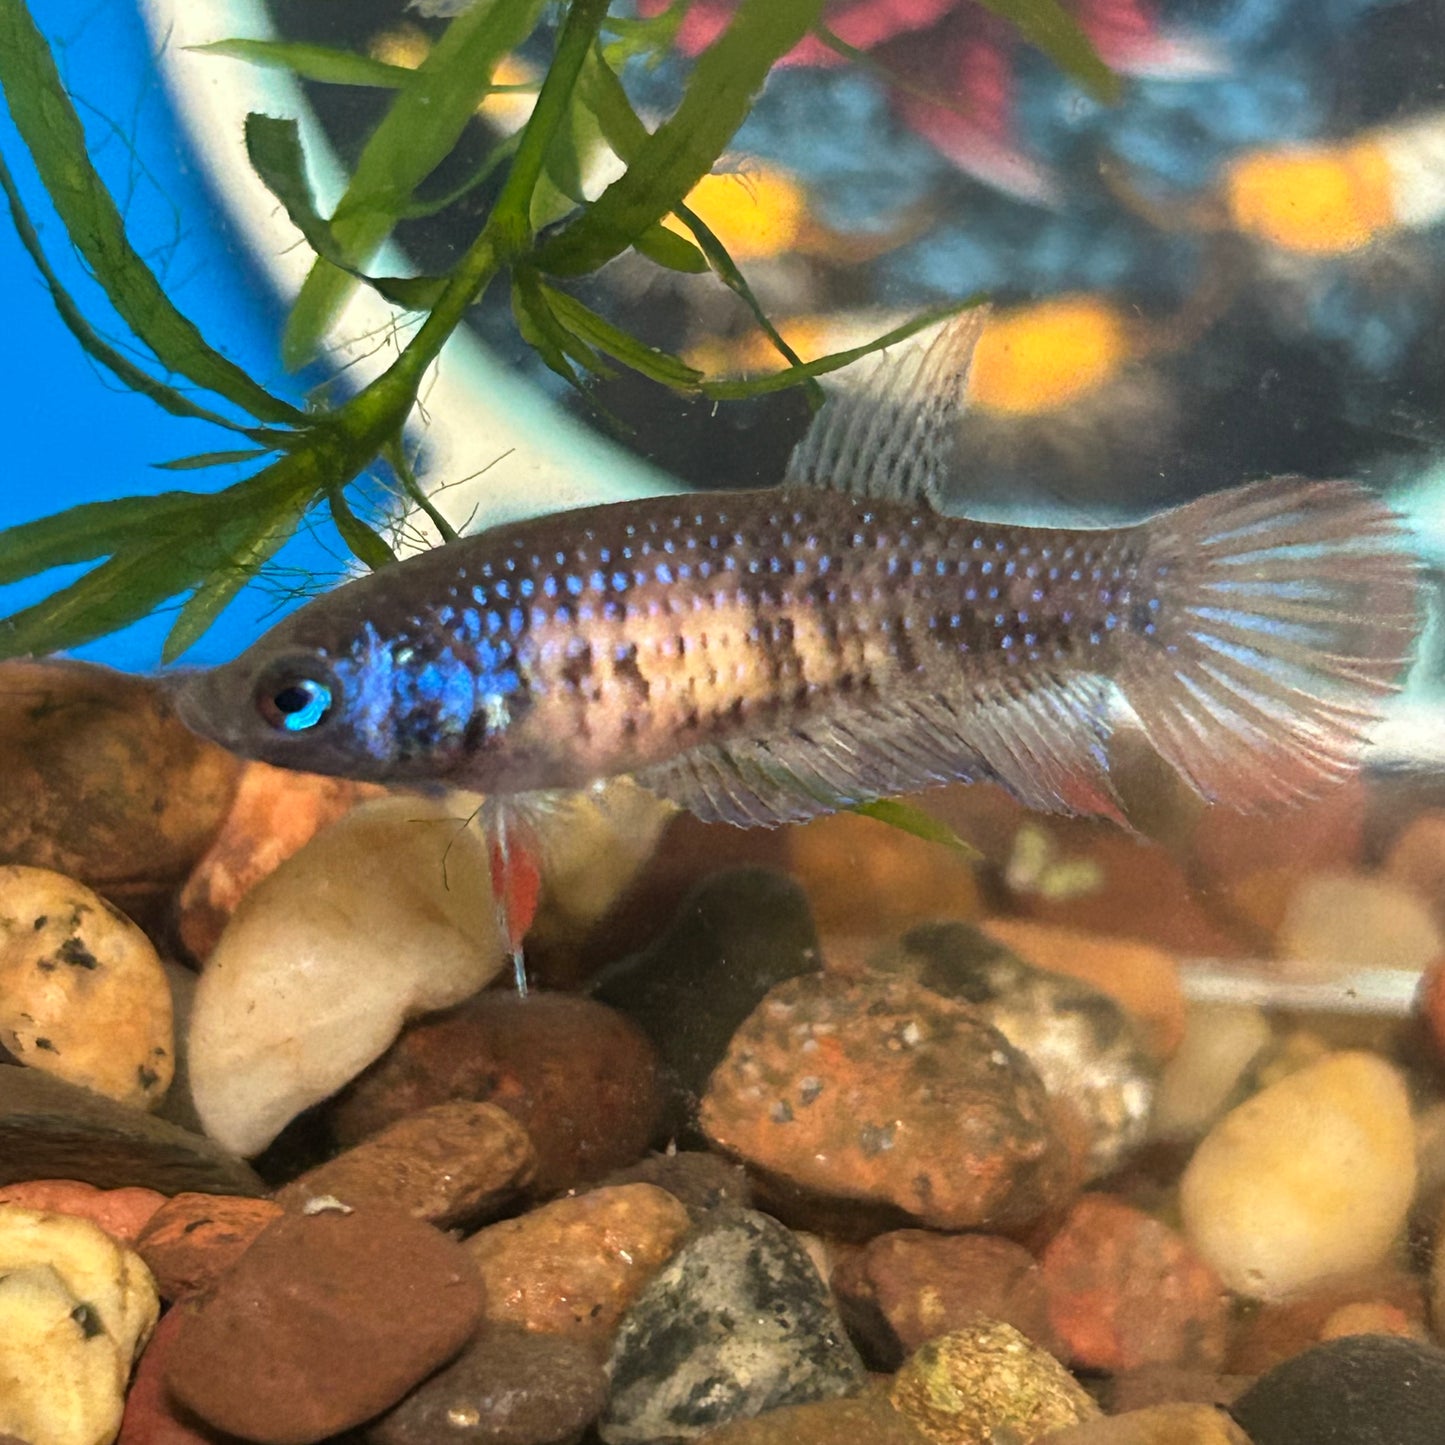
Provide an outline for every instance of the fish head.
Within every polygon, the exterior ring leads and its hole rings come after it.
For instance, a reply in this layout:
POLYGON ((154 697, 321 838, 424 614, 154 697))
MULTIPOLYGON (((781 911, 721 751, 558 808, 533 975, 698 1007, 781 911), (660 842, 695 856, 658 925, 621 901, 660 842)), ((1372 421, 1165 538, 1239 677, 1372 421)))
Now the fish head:
POLYGON ((447 640, 433 636, 387 636, 368 621, 321 636, 309 607, 276 628, 230 663, 174 678, 168 686, 178 715, 193 731, 244 757, 286 768, 381 783, 444 781, 475 755, 487 753, 506 731, 519 679, 503 658, 460 657, 447 640))

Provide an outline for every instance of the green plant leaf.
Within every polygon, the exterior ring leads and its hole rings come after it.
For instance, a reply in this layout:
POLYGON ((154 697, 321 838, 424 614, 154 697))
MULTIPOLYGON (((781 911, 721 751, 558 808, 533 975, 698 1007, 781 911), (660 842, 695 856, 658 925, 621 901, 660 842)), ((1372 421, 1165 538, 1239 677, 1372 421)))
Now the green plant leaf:
POLYGON ((181 546, 208 533, 213 526, 213 497, 191 492, 176 491, 155 495, 89 503, 0 532, 0 586, 62 566, 94 560, 152 540, 167 546, 181 546))
POLYGON ((1041 51, 1056 65, 1098 99, 1111 104, 1118 100, 1122 91, 1121 79, 1106 65, 1079 24, 1057 0, 976 0, 982 7, 1009 22, 1024 39, 1041 51))
POLYGON ((634 249, 656 264, 673 271, 689 274, 699 274, 710 270, 709 261, 698 247, 679 234, 660 224, 650 228, 634 239, 634 249))
POLYGON ((307 80, 376 88, 399 89, 409 81, 413 72, 409 68, 395 65, 357 53, 309 43, 263 39, 237 38, 221 40, 187 48, 195 53, 208 54, 246 61, 263 67, 285 70, 307 80))
POLYGON ((549 309, 561 326, 574 338, 636 371, 679 392, 696 393, 703 375, 672 354, 649 346, 602 317, 571 295, 544 283, 540 289, 549 309))
POLYGON ((567 355, 567 338, 542 300, 534 282, 531 287, 524 285, 522 275, 513 276, 511 295, 513 315, 523 340, 536 351, 547 366, 571 385, 580 389, 580 381, 567 355))
MULTIPOLYGON (((496 63, 532 33, 546 0, 481 0, 455 17, 406 85, 397 91, 391 107, 366 144, 345 193, 331 219, 331 232, 348 266, 364 267, 410 205, 414 190, 452 150, 475 109, 488 92, 496 63)), ((283 338, 283 359, 292 369, 309 362, 355 286, 353 275, 318 257, 292 309, 283 338)))
POLYGON ((980 303, 976 297, 922 314, 870 342, 768 375, 743 380, 705 381, 701 388, 704 395, 721 400, 734 400, 763 395, 797 385, 799 381, 830 373, 874 352, 886 349, 943 320, 980 303))
POLYGON ((327 495, 328 507, 334 523, 343 540, 355 556, 374 572, 396 562, 395 553, 382 537, 372 528, 358 518, 350 506, 342 488, 332 488, 327 495))
POLYGON ((868 817, 921 839, 943 845, 959 853, 970 862, 980 861, 983 856, 979 849, 963 840, 947 825, 914 805, 898 799, 881 799, 868 803, 856 805, 849 811, 868 817))
POLYGON ((547 241, 536 257, 540 268, 562 276, 590 273, 625 249, 675 207, 711 169, 743 120, 774 62, 801 40, 819 19, 823 0, 742 0, 727 30, 698 57, 682 99, 673 114, 636 147, 625 174, 611 185, 582 214, 547 241))
POLYGON ((161 662, 171 663, 194 644, 293 533, 312 503, 309 496, 281 496, 249 517, 241 516, 224 530, 223 538, 216 543, 216 554, 209 558, 198 586, 183 606, 163 644, 161 662))
POLYGON ((196 470, 253 460, 270 454, 263 447, 249 449, 225 450, 202 453, 153 464, 155 469, 173 471, 196 470))
POLYGON ((69 236, 124 322, 166 368, 225 398, 255 418, 272 423, 301 424, 304 415, 254 381, 246 372, 208 345, 195 325, 174 306, 161 284, 129 242, 121 213, 88 159, 83 127, 57 70, 47 43, 32 21, 23 0, 0 0, 0 83, 14 123, 27 148, 48 195, 69 236))

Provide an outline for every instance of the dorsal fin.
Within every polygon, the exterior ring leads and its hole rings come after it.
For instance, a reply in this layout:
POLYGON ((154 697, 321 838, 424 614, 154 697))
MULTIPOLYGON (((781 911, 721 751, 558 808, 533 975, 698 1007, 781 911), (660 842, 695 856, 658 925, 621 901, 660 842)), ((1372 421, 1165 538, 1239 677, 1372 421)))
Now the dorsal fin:
POLYGON ((828 488, 853 495, 936 505, 941 486, 950 469, 969 368, 989 310, 981 305, 952 318, 928 347, 917 345, 883 356, 864 388, 856 393, 833 392, 790 457, 784 485, 828 488))

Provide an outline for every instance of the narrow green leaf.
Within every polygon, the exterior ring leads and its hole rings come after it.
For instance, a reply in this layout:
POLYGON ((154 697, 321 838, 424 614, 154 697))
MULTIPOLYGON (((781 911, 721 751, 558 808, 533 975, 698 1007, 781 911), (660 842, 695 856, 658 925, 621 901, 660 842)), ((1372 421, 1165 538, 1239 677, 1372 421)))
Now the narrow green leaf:
POLYGON ((367 277, 362 278, 387 301, 403 309, 420 312, 431 310, 439 301, 447 286, 447 278, 435 276, 395 277, 367 277))
POLYGON ((137 545, 154 541, 174 547, 208 533, 212 526, 214 497, 179 491, 144 497, 130 497, 86 504, 0 532, 0 586, 40 574, 54 567, 91 561, 137 545))
POLYGON ((183 605, 162 646, 162 663, 170 663, 191 647, 204 634, 237 595, 292 535, 311 504, 310 496, 281 497, 249 518, 241 518, 228 528, 209 559, 199 585, 183 605))
POLYGON ((305 80, 378 88, 399 89, 409 81, 413 72, 408 68, 387 63, 361 54, 309 43, 261 39, 235 38, 189 47, 191 51, 242 60, 265 67, 288 71, 305 80))
POLYGON ((578 76, 577 96, 594 116, 607 143, 621 160, 630 166, 651 134, 637 115, 619 77, 607 61, 601 46, 594 45, 578 76))
POLYGON ((392 549, 376 531, 358 518, 350 506, 342 488, 333 488, 328 493, 327 501, 332 519, 343 540, 356 557, 374 572, 394 563, 397 559, 392 549))
POLYGON ((247 461, 268 455, 268 450, 261 448, 213 451, 152 464, 155 469, 174 471, 197 470, 247 461))
MULTIPOLYGON (((497 62, 532 33, 546 0, 481 0, 455 17, 407 84, 398 90, 389 111, 368 140, 345 193, 331 219, 331 231, 347 265, 363 268, 409 206, 415 189, 451 151, 480 101, 487 95, 497 62)), ((289 316, 283 340, 283 358, 293 369, 310 360, 353 289, 356 278, 326 261, 317 259, 289 316)))
POLYGON ((1119 99, 1122 89, 1120 78, 1104 63, 1080 25, 1057 0, 977 0, 984 8, 1012 24, 1024 39, 1048 56, 1055 64, 1101 101, 1112 104, 1119 99))
POLYGON ((697 58, 684 95, 674 113, 638 146, 624 175, 612 184, 581 215, 545 243, 538 260, 542 268, 563 276, 589 273, 622 251, 676 206, 711 169, 746 116, 773 63, 803 38, 819 19, 823 0, 741 0, 727 31, 697 58))
POLYGON ((456 185, 438 196, 423 200, 411 200, 401 212, 401 219, 425 219, 444 211, 481 186, 505 163, 514 155, 520 142, 522 132, 518 131, 498 141, 466 177, 456 185))
POLYGON ((703 375, 674 355, 647 345, 599 315, 574 297, 558 289, 543 284, 541 289, 550 310, 562 327, 574 337, 632 369, 679 392, 696 393, 703 375))
POLYGON ((174 306, 160 283, 128 241, 121 213, 88 159, 83 127, 57 70, 47 43, 33 22, 23 0, 0 0, 0 83, 13 120, 71 240, 123 320, 166 368, 225 398, 259 420, 298 425, 304 415, 256 383, 245 371, 209 346, 193 323, 174 306))
POLYGON ((922 839, 949 847, 971 862, 981 861, 983 855, 977 848, 962 839, 944 823, 912 804, 896 799, 881 799, 873 802, 856 805, 850 810, 922 839))
POLYGON ((742 399, 784 390, 805 380, 835 371, 865 356, 905 340, 920 331, 980 302, 971 299, 922 314, 870 342, 768 375, 744 380, 704 382, 701 387, 703 394, 714 399, 725 400, 742 399))
POLYGON ((653 226, 634 239, 633 248, 656 264, 673 271, 690 274, 700 274, 710 269, 708 260, 698 247, 667 227, 659 224, 653 226))
POLYGON ((535 288, 524 287, 521 275, 514 275, 511 290, 512 311, 521 336, 551 370, 573 386, 580 389, 580 381, 567 356, 565 337, 535 288))

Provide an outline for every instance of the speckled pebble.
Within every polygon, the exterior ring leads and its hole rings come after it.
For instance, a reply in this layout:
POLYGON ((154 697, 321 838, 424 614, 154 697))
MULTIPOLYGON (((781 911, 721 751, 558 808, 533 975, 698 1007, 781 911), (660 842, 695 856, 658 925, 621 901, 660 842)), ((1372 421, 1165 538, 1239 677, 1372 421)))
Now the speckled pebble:
POLYGON ((1399 1072, 1377 1055, 1352 1050, 1325 1057, 1263 1090, 1220 1120, 1197 1148, 1181 1180, 1180 1202, 1186 1235, 1229 1287, 1242 1294, 1262 1298, 1279 1297, 1336 1274, 1369 1267, 1384 1258, 1401 1232, 1416 1186, 1415 1144, 1406 1085, 1399 1072))
POLYGON ((607 1445, 635 1445, 667 1439, 692 1439, 719 1425, 777 1408, 857 1392, 866 1380, 863 1366, 831 1306, 826 1289, 804 1247, 781 1224, 761 1213, 746 1212, 719 1218, 688 1242, 650 1283, 623 1319, 608 1365, 613 1388, 598 1431, 607 1445))
POLYGON ((1365 1335, 1324 1344, 1296 1356, 1263 1375, 1233 1404, 1232 1413, 1254 1445, 1439 1445, 1445 1413, 1445 1352, 1431 1345, 1385 1336, 1365 1335))
POLYGON ((935 1445, 989 1445, 1010 1437, 1031 1443, 1052 1431, 1099 1416, 1099 1407, 1059 1363, 1007 1324, 984 1322, 929 1341, 904 1363, 890 1386, 890 1401, 935 1445))
POLYGON ((880 968, 903 973, 934 992, 970 1005, 1031 1062, 1051 1094, 1068 1102, 1080 1114, 1090 1133, 1086 1172, 1091 1179, 1115 1169, 1145 1139, 1159 1076, 1159 1064, 1146 1047, 1142 1028, 1116 1000, 1082 980, 1033 967, 975 926, 964 922, 917 926, 877 962, 880 968))
POLYGON ((273 1200, 186 1192, 176 1195, 155 1212, 138 1238, 136 1248, 151 1270, 163 1297, 172 1301, 206 1289, 245 1252, 261 1231, 284 1212, 273 1200))
POLYGON ((205 1296, 176 1306, 183 1318, 166 1370, 166 1385, 176 1400, 214 1427, 262 1445, 309 1445, 372 1418, 460 1352, 481 1318, 481 1284, 466 1251, 439 1231, 398 1211, 374 1209, 282 1216, 266 1228, 205 1296))
POLYGON ((874 1386, 857 1395, 770 1410, 763 1415, 726 1425, 699 1437, 700 1445, 842 1445, 843 1441, 858 1445, 927 1445, 927 1439, 893 1407, 884 1389, 874 1386))
POLYGON ((623 1313, 676 1248, 691 1227, 687 1211, 673 1195, 646 1183, 599 1188, 577 1196, 561 1198, 520 1216, 479 1230, 464 1246, 480 1270, 485 1284, 485 1315, 493 1323, 605 1341, 623 1313))
POLYGON ((1093 1193, 1080 1199, 1044 1250, 1041 1262, 1051 1321, 1064 1346, 1063 1358, 1076 1368, 1122 1371, 1154 1363, 1214 1368, 1222 1364, 1227 1338, 1230 1301, 1219 1278, 1176 1231, 1121 1200, 1093 1193))
POLYGON ((101 1228, 118 1243, 131 1247, 152 1216, 166 1203, 166 1197, 153 1189, 131 1188, 103 1190, 79 1181, 38 1179, 0 1186, 0 1205, 17 1205, 23 1208, 87 1219, 101 1228))
POLYGON ((699 1115, 704 1130, 717 1147, 808 1192, 900 1209, 921 1223, 946 1230, 1024 1225, 1057 1204, 1072 1186, 1073 1167, 1066 1145, 1056 1132, 1050 1101, 1035 1071, 1009 1043, 969 1008, 904 980, 852 983, 827 975, 796 978, 773 989, 735 1035, 726 1057, 715 1071, 699 1115))
POLYGON ((369 1445, 562 1445, 571 1445, 600 1413, 607 1396, 607 1377, 593 1351, 581 1342, 504 1327, 485 1326, 456 1359, 422 1384, 365 1431, 369 1445))
POLYGON ((43 868, 0 866, 0 1044, 19 1061, 137 1108, 150 1109, 163 1097, 172 1079, 175 1052, 170 989, 153 944, 133 922, 83 884, 43 868))
POLYGON ((495 1214, 532 1178, 536 1154, 524 1129, 509 1113, 497 1106, 458 1100, 419 1111, 291 1181, 274 1195, 278 1203, 297 1210, 316 1197, 333 1197, 351 1206, 391 1205, 440 1228, 476 1223, 495 1214))

